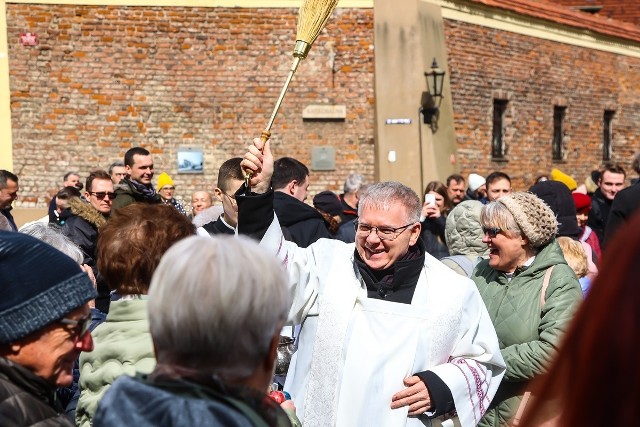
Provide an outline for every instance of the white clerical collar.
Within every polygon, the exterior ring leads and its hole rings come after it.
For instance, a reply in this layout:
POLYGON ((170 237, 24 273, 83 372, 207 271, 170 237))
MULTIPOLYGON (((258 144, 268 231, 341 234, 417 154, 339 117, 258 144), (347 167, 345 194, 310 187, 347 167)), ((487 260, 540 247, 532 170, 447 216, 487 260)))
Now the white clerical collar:
POLYGON ((228 228, 231 230, 235 231, 235 227, 233 227, 226 222, 224 218, 224 214, 220 216, 220 218, 221 222, 228 228))

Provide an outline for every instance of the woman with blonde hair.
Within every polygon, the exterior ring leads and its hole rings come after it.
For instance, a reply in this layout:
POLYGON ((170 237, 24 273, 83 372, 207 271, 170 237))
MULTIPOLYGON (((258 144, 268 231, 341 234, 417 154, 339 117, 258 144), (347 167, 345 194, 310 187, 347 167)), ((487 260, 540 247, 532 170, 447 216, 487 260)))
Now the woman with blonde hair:
POLYGON ((481 218, 485 242, 489 249, 489 259, 480 261, 472 276, 484 301, 497 333, 501 351, 507 367, 505 375, 492 402, 478 425, 484 427, 506 426, 514 416, 529 386, 529 381, 546 371, 546 366, 552 358, 562 335, 582 297, 580 286, 573 271, 567 264, 555 238, 558 226, 556 217, 550 207, 534 194, 525 192, 514 192, 482 207, 481 218))

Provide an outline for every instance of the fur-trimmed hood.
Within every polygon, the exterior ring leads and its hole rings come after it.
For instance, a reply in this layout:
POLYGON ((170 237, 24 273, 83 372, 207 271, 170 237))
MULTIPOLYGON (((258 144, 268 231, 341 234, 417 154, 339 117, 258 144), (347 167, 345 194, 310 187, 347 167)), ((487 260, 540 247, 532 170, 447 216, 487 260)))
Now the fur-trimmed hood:
POLYGON ((80 217, 92 224, 97 228, 99 228, 106 223, 106 217, 89 203, 85 202, 78 198, 71 198, 68 203, 69 209, 72 214, 80 217))
POLYGON ((205 209, 198 214, 193 218, 192 223, 197 227, 201 227, 208 223, 216 221, 224 211, 222 205, 214 205, 210 207, 205 209))

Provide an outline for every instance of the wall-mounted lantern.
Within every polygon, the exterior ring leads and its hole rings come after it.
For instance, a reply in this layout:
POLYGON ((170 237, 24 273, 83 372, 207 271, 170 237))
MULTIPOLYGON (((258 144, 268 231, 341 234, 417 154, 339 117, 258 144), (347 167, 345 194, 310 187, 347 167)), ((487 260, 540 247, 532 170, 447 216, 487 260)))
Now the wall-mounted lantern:
POLYGON ((446 73, 444 70, 439 69, 436 59, 434 57, 430 71, 424 73, 426 78, 428 91, 423 93, 420 110, 423 115, 423 122, 434 127, 435 125, 434 118, 437 118, 440 106, 443 96, 442 94, 443 90, 444 77, 446 73))

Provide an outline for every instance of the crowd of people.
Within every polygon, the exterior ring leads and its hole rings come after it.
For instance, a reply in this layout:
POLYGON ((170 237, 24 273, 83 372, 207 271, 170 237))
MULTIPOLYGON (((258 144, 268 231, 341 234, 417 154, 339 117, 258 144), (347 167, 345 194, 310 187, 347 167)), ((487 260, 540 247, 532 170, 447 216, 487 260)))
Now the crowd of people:
MULTIPOLYGON (((633 277, 640 260, 640 184, 635 180, 626 188, 627 172, 617 164, 606 164, 581 182, 555 168, 526 189, 514 189, 507 173, 452 175, 445 180, 429 182, 420 196, 401 182, 366 182, 361 174, 346 175, 342 194, 324 190, 309 198, 310 170, 291 156, 274 159, 268 142, 255 139, 243 157, 230 158, 220 166, 214 187, 193 192, 190 207, 176 197, 176 184, 166 171, 156 176, 151 152, 136 146, 106 170, 67 173, 44 218, 19 227, 10 211, 20 188, 19 176, 0 169, 0 426, 52 425, 103 426, 211 425, 230 426, 413 426, 424 425, 537 426, 630 425, 638 412, 634 407, 636 388, 623 388, 626 381, 640 378, 630 358, 640 327, 633 277), (582 407, 594 385, 601 392, 590 410, 582 407), (621 403, 614 393, 601 393, 612 387, 628 390, 621 403), (293 357, 284 359, 283 341, 293 357)), ((632 165, 640 176, 639 155, 632 165)))

